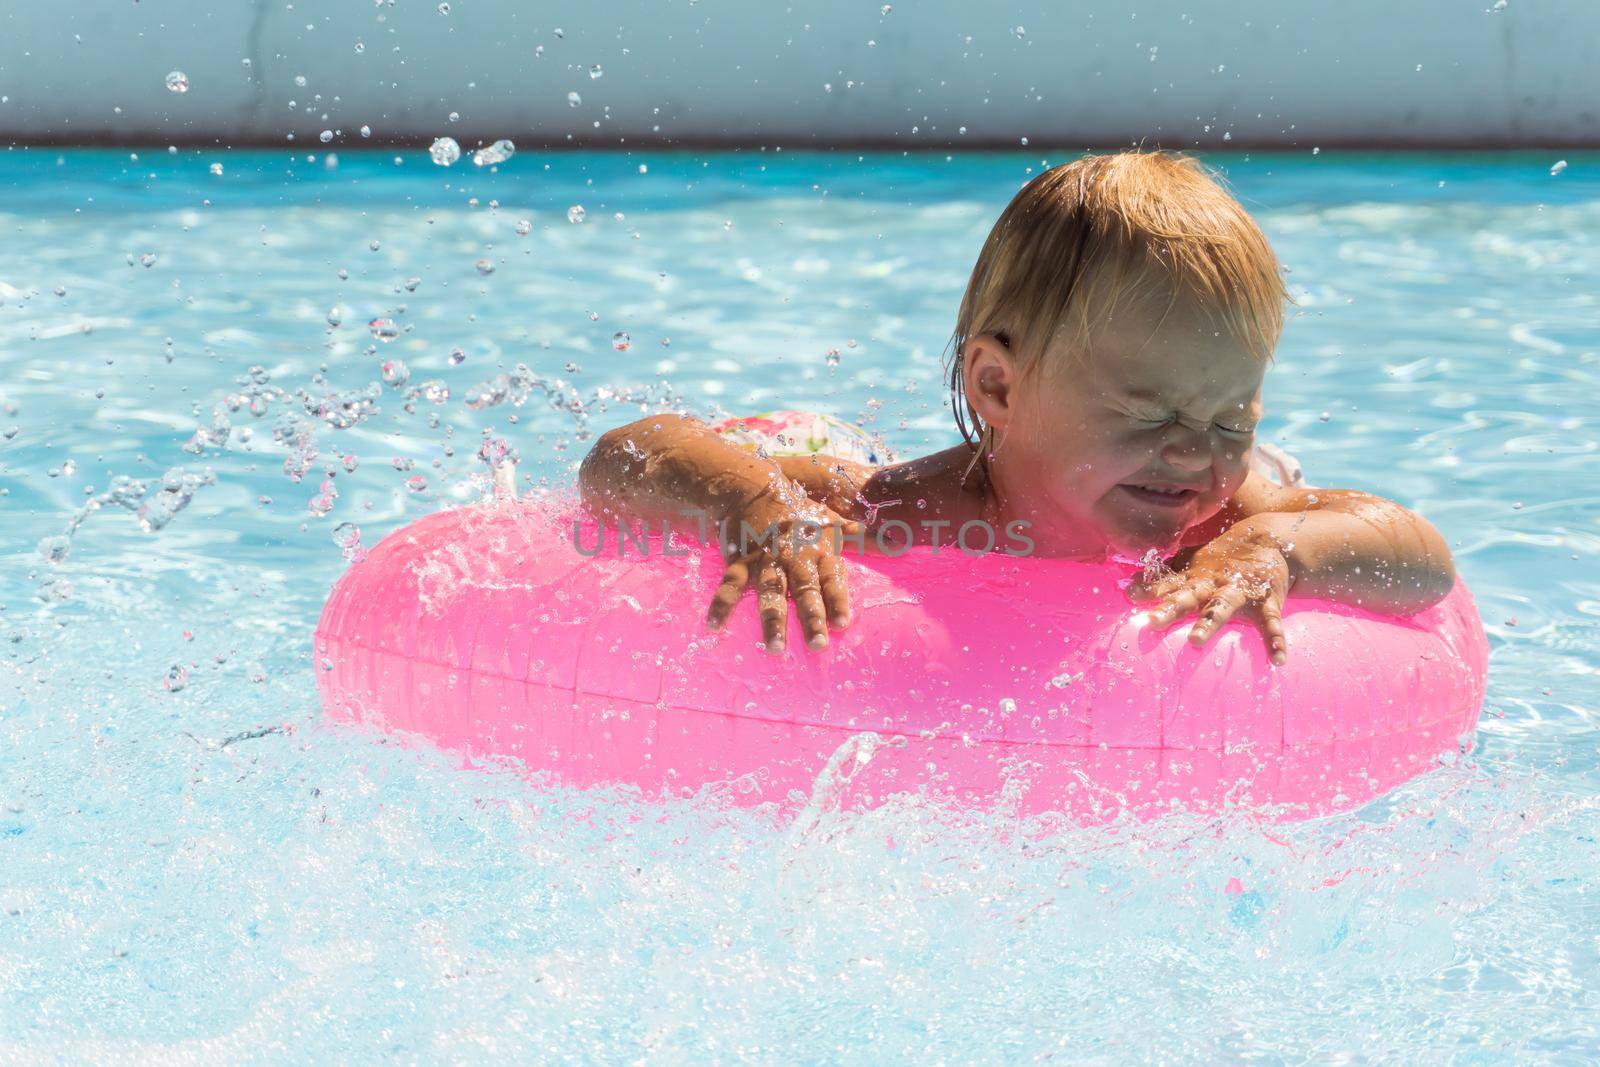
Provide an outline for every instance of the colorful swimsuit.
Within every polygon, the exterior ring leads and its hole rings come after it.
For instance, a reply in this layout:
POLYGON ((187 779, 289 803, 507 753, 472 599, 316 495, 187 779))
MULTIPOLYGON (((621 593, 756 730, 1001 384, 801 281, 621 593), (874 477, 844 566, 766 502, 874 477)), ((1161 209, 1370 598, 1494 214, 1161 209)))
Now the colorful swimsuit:
MULTIPOLYGON (((722 420, 710 427, 731 442, 752 451, 759 447, 776 456, 826 454, 868 465, 889 465, 899 461, 878 436, 870 433, 859 426, 828 414, 784 409, 722 420)), ((1277 484, 1288 487, 1305 487, 1302 468, 1296 459, 1273 444, 1257 443, 1252 454, 1252 469, 1277 484)))

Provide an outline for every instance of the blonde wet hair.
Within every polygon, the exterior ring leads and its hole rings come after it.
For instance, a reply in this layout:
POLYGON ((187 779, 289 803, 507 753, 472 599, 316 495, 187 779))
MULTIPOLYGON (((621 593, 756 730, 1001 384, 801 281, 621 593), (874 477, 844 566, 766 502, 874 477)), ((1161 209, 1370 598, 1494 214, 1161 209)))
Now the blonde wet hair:
POLYGON ((1282 328, 1288 295, 1276 256, 1262 231, 1215 174, 1191 157, 1168 151, 1130 151, 1090 156, 1043 171, 1019 190, 992 228, 974 266, 958 313, 949 378, 958 429, 987 467, 987 428, 966 398, 963 373, 966 341, 976 334, 995 334, 1006 344, 1026 377, 1044 366, 1047 351, 1081 351, 1093 327, 1140 298, 1154 293, 1191 296, 1264 361, 1270 360, 1282 328))

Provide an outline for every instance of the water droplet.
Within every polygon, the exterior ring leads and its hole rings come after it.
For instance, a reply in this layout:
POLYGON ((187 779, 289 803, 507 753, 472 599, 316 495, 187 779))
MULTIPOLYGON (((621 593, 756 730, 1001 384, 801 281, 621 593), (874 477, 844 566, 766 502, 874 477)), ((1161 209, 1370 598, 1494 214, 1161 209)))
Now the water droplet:
POLYGON ((422 280, 420 277, 408 277, 404 283, 404 287, 407 292, 415 292, 420 285, 422 280))
POLYGON ((364 53, 365 47, 364 43, 360 42, 357 42, 354 47, 355 51, 359 54, 364 53))
POLYGON ((323 480, 320 486, 318 495, 312 498, 307 505, 309 511, 320 518, 327 515, 334 509, 339 493, 331 478, 323 480))
POLYGON ((477 150, 472 157, 475 165, 480 166, 500 164, 511 158, 515 151, 515 146, 513 142, 507 139, 496 140, 490 147, 477 150))
POLYGON ((429 152, 431 159, 438 165, 447 167, 452 165, 460 158, 461 152, 459 145, 454 139, 447 137, 442 137, 435 140, 430 147, 429 152))
POLYGON ((404 362, 396 359, 384 361, 380 366, 380 373, 385 383, 392 387, 398 388, 406 383, 409 378, 409 369, 404 362))
POLYGON ((458 366, 465 361, 466 357, 464 351, 458 347, 452 349, 449 354, 448 359, 451 366, 458 366))
POLYGON ((379 251, 381 247, 381 241, 374 239, 369 242, 369 249, 374 252, 379 251))
POLYGON ((164 684, 166 689, 170 692, 179 692, 187 686, 189 677, 187 669, 181 665, 173 665, 167 673, 164 684))
POLYGON ((554 28, 553 31, 554 36, 560 39, 564 39, 564 30, 561 28, 554 28))
POLYGON ((578 107, 582 101, 580 94, 575 91, 570 91, 565 95, 570 107, 578 107))
POLYGON ((67 558, 70 548, 70 539, 64 535, 53 535, 42 539, 38 545, 38 550, 41 556, 48 562, 52 564, 59 564, 67 558))
POLYGON ((1319 416, 1320 421, 1325 423, 1331 420, 1331 414, 1327 411, 1322 411, 1319 416))
POLYGON ((158 260, 157 254, 153 253, 146 253, 141 255, 139 261, 141 265, 147 268, 153 267, 158 260))
POLYGON ((319 140, 323 143, 330 143, 334 136, 333 131, 329 129, 324 129, 319 135, 319 140))
POLYGON ((618 351, 625 351, 630 347, 631 343, 630 335, 627 332, 619 331, 612 336, 612 347, 618 351))
POLYGON ((643 163, 638 165, 638 173, 642 175, 648 173, 648 165, 643 163))
POLYGON ((442 16, 446 16, 450 14, 451 6, 448 2, 443 2, 438 5, 437 8, 438 13, 442 16))
POLYGON ((371 126, 364 124, 359 129, 360 136, 364 138, 369 138, 371 134, 371 126))
POLYGON ((572 205, 567 211, 566 216, 569 222, 575 224, 583 222, 586 214, 584 208, 580 205, 572 205))
POLYGON ((307 84, 307 78, 303 75, 296 75, 293 80, 297 87, 305 87, 307 84))
POLYGON ((495 272, 495 266, 489 259, 483 258, 476 261, 475 267, 479 273, 486 276, 495 272))
POLYGON ((1021 25, 1016 25, 1012 31, 1014 36, 1020 40, 1024 38, 1026 33, 1025 27, 1021 25))
POLYGON ((828 366, 835 367, 839 365, 841 358, 841 352, 835 347, 829 347, 826 351, 825 356, 825 360, 828 366))
POLYGON ((1550 169, 1550 176, 1558 176, 1568 168, 1568 162, 1564 159, 1556 162, 1550 169))
POLYGON ((533 227, 531 220, 527 219, 522 219, 517 222, 515 226, 515 232, 520 236, 527 236, 531 231, 533 227))
POLYGON ((413 493, 420 493, 426 490, 429 485, 425 476, 418 474, 411 477, 406 480, 405 485, 408 490, 413 493))
POLYGON ((880 15, 886 16, 890 14, 892 10, 892 5, 884 4, 880 10, 880 15))
POLYGON ((448 114, 447 119, 451 123, 459 121, 459 112, 453 111, 448 114))
POLYGON ((338 327, 342 322, 342 308, 335 306, 328 311, 326 318, 327 323, 331 327, 338 327))
POLYGON ((189 89, 189 78, 183 71, 175 70, 166 74, 165 83, 167 90, 176 93, 186 93, 189 89))
POLYGON ((361 531, 355 523, 343 522, 336 525, 331 532, 332 542, 340 548, 345 559, 351 562, 359 562, 366 556, 361 540, 361 531))
POLYGON ((223 164, 219 162, 215 162, 209 165, 209 172, 215 176, 221 176, 224 172, 223 164))
POLYGON ((369 321, 369 329, 375 339, 387 343, 399 337, 400 330, 393 319, 385 317, 378 317, 369 321))

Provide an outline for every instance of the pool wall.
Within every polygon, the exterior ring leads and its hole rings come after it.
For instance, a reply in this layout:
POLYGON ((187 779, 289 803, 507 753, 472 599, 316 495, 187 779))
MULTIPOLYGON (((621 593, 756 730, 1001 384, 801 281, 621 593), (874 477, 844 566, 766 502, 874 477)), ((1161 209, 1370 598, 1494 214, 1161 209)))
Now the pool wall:
POLYGON ((444 14, 436 0, 329 3, 74 0, 66 4, 10 5, 0 43, 0 132, 7 142, 305 144, 317 149, 324 129, 332 146, 454 136, 464 144, 510 136, 520 145, 712 143, 805 146, 864 144, 914 147, 1121 144, 1140 140, 1171 145, 1579 145, 1600 143, 1600 65, 1593 62, 1600 8, 1589 0, 1437 0, 1287 5, 1269 0, 1167 0, 995 6, 943 0, 872 2, 776 4, 746 0, 635 0, 574 8, 506 0, 452 0, 444 14), (164 78, 173 69, 188 74, 188 92, 170 92, 164 78))

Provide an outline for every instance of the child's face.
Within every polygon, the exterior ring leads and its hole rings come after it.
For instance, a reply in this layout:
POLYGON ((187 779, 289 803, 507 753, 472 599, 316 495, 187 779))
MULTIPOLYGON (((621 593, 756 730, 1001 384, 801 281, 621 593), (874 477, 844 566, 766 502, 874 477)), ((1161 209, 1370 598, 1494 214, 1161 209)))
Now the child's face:
POLYGON ((1184 531, 1213 516, 1246 478, 1266 366, 1245 344, 1187 300, 1168 306, 1164 302, 1114 318, 1090 336, 1087 354, 1076 361, 1068 352, 1050 352, 1044 369, 1017 388, 1015 424, 999 431, 1008 490, 1025 495, 1038 518, 1072 537, 1138 556, 1151 548, 1166 552, 1176 547, 1184 531))

